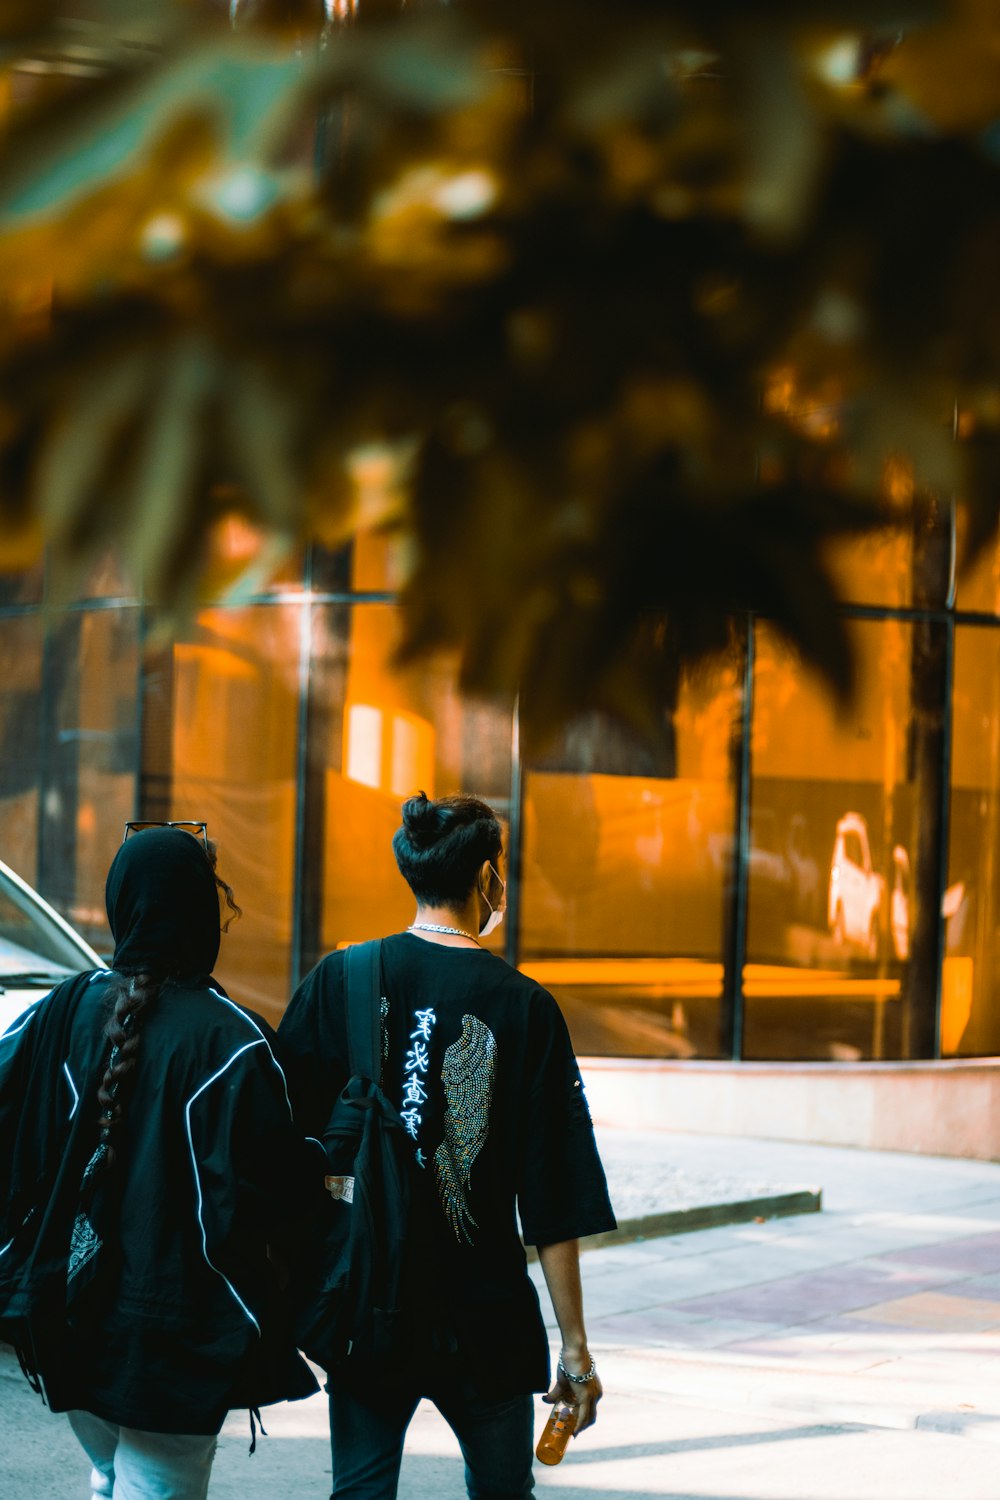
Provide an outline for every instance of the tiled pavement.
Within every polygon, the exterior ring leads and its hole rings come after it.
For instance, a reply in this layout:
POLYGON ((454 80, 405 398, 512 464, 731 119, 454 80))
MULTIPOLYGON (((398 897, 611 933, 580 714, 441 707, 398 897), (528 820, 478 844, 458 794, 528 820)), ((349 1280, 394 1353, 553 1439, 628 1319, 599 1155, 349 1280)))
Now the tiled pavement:
MULTIPOLYGON (((1000 1493, 1000 1166, 694 1137, 616 1136, 609 1154, 654 1179, 666 1161, 691 1174, 823 1186, 824 1213, 594 1250, 583 1258, 589 1329, 607 1391, 598 1426, 575 1443, 560 1468, 537 1473, 537 1487, 568 1500, 654 1496, 667 1500, 996 1500, 1000 1493)), ((266 1413, 270 1438, 247 1463, 245 1420, 235 1416, 224 1430, 209 1500, 320 1500, 328 1493, 329 1465, 323 1398, 266 1413)), ((9 1360, 0 1359, 0 1495, 5 1500, 63 1500, 87 1494, 79 1455, 64 1422, 42 1411, 9 1360)), ((422 1405, 410 1431, 400 1490, 401 1500, 446 1500, 463 1494, 462 1467, 451 1435, 434 1409, 422 1405)), ((484 1329, 484 1364, 503 1330, 484 1329)))
MULTIPOLYGON (((762 1159, 772 1180, 821 1182, 824 1192, 824 1214, 727 1228, 606 1250, 584 1261, 588 1327, 606 1370, 639 1360, 659 1390, 674 1399, 712 1402, 777 1415, 831 1417, 894 1428, 928 1428, 1000 1443, 1000 1169, 998 1165, 717 1139, 661 1136, 644 1149, 675 1148, 694 1170, 723 1160, 730 1172, 760 1170, 762 1159)), ((992 1456, 1000 1495, 1000 1451, 992 1456)))

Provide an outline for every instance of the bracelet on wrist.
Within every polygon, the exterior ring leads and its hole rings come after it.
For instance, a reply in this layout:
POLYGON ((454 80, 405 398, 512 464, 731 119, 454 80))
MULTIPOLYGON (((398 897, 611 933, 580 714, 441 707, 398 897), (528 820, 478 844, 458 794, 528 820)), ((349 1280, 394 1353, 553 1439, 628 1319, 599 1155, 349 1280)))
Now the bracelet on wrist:
POLYGON ((574 1384, 585 1384, 593 1380, 596 1374, 596 1362, 592 1357, 590 1366, 586 1373, 580 1374, 573 1373, 568 1370, 560 1353, 558 1364, 558 1372, 574 1384))

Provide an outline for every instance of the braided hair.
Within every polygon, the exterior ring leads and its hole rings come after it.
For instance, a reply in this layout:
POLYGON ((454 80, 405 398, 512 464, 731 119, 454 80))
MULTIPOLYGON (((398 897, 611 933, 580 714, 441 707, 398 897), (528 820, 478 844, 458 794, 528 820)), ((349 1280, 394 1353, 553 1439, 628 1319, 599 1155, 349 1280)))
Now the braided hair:
POLYGON ((105 1168, 112 1168, 117 1160, 112 1134, 122 1121, 124 1104, 123 1089, 135 1068, 141 1039, 140 1017, 157 1000, 166 982, 166 976, 142 973, 134 975, 116 975, 106 998, 110 1013, 103 1033, 111 1043, 110 1055, 97 1095, 100 1111, 98 1121, 105 1168))

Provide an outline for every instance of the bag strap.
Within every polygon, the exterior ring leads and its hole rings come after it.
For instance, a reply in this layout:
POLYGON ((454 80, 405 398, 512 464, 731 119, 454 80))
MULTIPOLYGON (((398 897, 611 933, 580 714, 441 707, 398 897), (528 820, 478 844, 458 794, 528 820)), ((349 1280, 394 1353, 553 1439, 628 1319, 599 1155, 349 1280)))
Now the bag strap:
POLYGON ((347 1033, 350 1071, 354 1075, 360 1075, 377 1084, 381 1071, 381 938, 353 945, 346 950, 345 977, 347 1033))

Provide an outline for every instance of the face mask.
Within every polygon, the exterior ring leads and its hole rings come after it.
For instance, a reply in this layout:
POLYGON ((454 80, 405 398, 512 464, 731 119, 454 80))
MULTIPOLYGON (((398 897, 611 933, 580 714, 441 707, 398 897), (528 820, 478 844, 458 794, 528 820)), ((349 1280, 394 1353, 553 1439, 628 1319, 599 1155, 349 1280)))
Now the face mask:
MULTIPOLYGON (((490 914, 480 928, 479 937, 485 938, 495 931, 504 918, 505 912, 505 904, 494 908, 485 891, 481 889, 481 893, 490 909, 490 914)), ((501 901, 505 895, 505 883, 491 864, 490 869, 500 883, 502 890, 501 901)))

